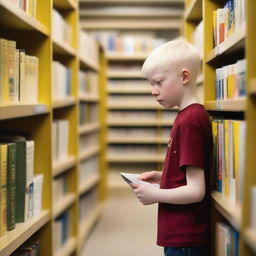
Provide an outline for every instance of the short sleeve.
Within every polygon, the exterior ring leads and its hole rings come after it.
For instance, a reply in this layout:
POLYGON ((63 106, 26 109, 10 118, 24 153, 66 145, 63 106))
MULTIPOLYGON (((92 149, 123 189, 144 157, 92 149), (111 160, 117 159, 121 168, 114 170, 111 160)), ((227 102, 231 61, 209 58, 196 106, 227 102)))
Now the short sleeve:
POLYGON ((179 143, 180 155, 179 168, 183 168, 187 166, 195 166, 204 169, 204 145, 203 132, 199 125, 200 124, 192 123, 187 123, 180 126, 179 137, 179 143))

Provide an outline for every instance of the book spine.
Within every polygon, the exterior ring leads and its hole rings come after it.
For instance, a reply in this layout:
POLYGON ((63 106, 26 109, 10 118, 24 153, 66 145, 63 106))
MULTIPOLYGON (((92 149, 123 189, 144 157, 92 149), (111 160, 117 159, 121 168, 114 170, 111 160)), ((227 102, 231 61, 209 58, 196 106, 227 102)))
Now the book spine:
POLYGON ((20 53, 18 49, 16 49, 15 60, 15 86, 14 91, 15 89, 14 94, 14 102, 17 103, 19 102, 19 79, 20 75, 19 73, 20 67, 19 69, 20 61, 20 53))
POLYGON ((11 103, 15 102, 15 80, 16 54, 16 42, 14 41, 8 41, 8 90, 5 92, 4 97, 6 103, 13 102, 11 103))
POLYGON ((8 89, 8 50, 8 40, 2 39, 1 37, 0 42, 1 51, 0 54, 1 58, 1 62, 0 75, 1 73, 0 80, 1 87, 0 98, 0 102, 1 104, 5 103, 7 99, 6 100, 8 89))
POLYGON ((0 193, 0 236, 4 235, 7 229, 7 223, 6 225, 7 218, 6 217, 7 208, 6 206, 7 202, 6 198, 7 194, 7 187, 6 189, 7 181, 7 145, 5 144, 6 145, 2 144, 4 145, 0 145, 0 178, 1 176, 0 193))
POLYGON ((7 167, 8 165, 7 178, 7 230, 11 230, 15 228, 15 206, 16 186, 16 144, 14 143, 9 143, 8 146, 8 162, 7 167))

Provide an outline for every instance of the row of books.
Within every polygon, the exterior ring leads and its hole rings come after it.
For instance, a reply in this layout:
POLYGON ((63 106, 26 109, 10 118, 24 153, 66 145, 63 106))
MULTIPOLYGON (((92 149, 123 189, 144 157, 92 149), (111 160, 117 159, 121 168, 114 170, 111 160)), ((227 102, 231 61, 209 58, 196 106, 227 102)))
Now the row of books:
POLYGON ((24 11, 29 15, 35 18, 36 18, 36 14, 37 0, 11 0, 12 3, 24 11))
POLYGON ((71 27, 60 13, 55 9, 53 9, 52 18, 52 28, 54 39, 56 39, 58 41, 65 43, 69 45, 71 44, 72 34, 72 32, 71 27))
POLYGON ((94 176, 98 175, 99 161, 99 157, 96 155, 91 157, 87 159, 86 159, 80 163, 80 179, 79 179, 81 183, 87 179, 94 176))
POLYGON ((246 63, 245 59, 241 60, 240 60, 233 64, 225 66, 221 68, 216 69, 216 100, 230 99, 234 99, 244 97, 246 94, 245 74, 246 72, 246 63))
POLYGON ((39 240, 34 240, 36 241, 29 241, 24 244, 21 246, 10 255, 11 256, 38 256, 40 255, 39 248, 39 240))
POLYGON ((166 151, 166 146, 161 147, 157 148, 157 146, 151 145, 145 146, 147 145, 112 145, 108 147, 108 154, 122 155, 123 157, 125 154, 129 154, 136 155, 134 154, 147 155, 155 155, 158 153, 165 153, 166 151))
POLYGON ((53 99, 62 99, 67 97, 71 95, 71 69, 67 67, 61 63, 57 61, 53 61, 53 67, 52 65, 53 72, 52 70, 53 78, 53 85, 52 89, 53 95, 53 99))
POLYGON ((34 56, 30 56, 25 54, 25 50, 21 49, 16 49, 16 42, 11 40, 0 38, 0 104, 8 104, 21 102, 22 103, 36 103, 38 100, 38 68, 39 62, 38 58, 34 56))
POLYGON ((146 138, 150 137, 153 138, 161 136, 161 137, 166 138, 168 139, 170 135, 170 128, 162 128, 160 132, 158 128, 150 128, 146 127, 140 128, 139 127, 133 128, 128 127, 124 128, 109 128, 108 131, 108 137, 111 138, 123 137, 128 138, 146 138))
POLYGON ((79 218, 81 223, 83 223, 84 220, 85 222, 87 218, 95 209, 99 201, 98 190, 95 186, 94 188, 93 188, 81 196, 79 202, 79 218))
POLYGON ((79 73, 79 89, 80 93, 94 95, 98 95, 98 74, 94 72, 86 71, 87 72, 80 70, 79 73))
POLYGON ((68 175, 69 174, 65 173, 60 176, 59 176, 53 180, 53 191, 54 201, 57 202, 63 198, 68 192, 68 175))
POLYGON ((84 151, 89 148, 87 147, 95 146, 99 145, 99 136, 97 132, 93 132, 95 133, 84 134, 86 135, 81 135, 79 141, 79 147, 81 151, 84 151))
POLYGON ((79 124, 82 125, 88 124, 90 123, 94 123, 98 121, 98 105, 93 103, 80 103, 79 114, 79 124))
POLYGON ((243 186, 244 169, 245 161, 245 133, 246 125, 245 121, 216 119, 212 121, 213 138, 214 146, 214 163, 216 183, 216 188, 219 192, 225 196, 232 202, 242 202, 243 186))
POLYGON ((138 36, 130 34, 119 34, 116 32, 95 32, 94 37, 102 43, 106 51, 107 52, 111 53, 113 52, 117 52, 127 54, 131 54, 145 52, 147 53, 150 52, 157 47, 167 41, 166 39, 162 38, 155 38, 151 36, 147 36, 139 35, 138 36))
POLYGON ((147 88, 151 89, 151 88, 148 81, 135 79, 131 80, 110 80, 112 79, 108 80, 108 88, 136 88, 134 87, 141 88, 147 88))
POLYGON ((95 40, 92 35, 90 35, 84 31, 80 31, 79 49, 79 54, 82 59, 90 60, 93 64, 98 65, 99 63, 99 55, 98 46, 95 41, 95 40))
POLYGON ((245 1, 243 0, 228 0, 225 5, 224 8, 220 8, 216 10, 213 11, 213 29, 214 31, 213 36, 214 46, 216 46, 223 42, 225 40, 245 22, 246 18, 246 14, 245 1))
POLYGON ((129 65, 125 64, 121 65, 117 64, 112 64, 108 66, 108 71, 112 72, 121 71, 125 71, 127 72, 131 71, 140 72, 141 70, 141 65, 135 65, 137 64, 129 65))
POLYGON ((1 136, 0 141, 0 197, 0 235, 4 235, 6 231, 15 229, 15 224, 18 223, 23 222, 36 215, 41 211, 41 201, 42 193, 43 175, 34 175, 34 141, 30 140, 26 140, 26 138, 22 136, 7 135, 5 136, 1 136))
POLYGON ((54 162, 58 162, 64 159, 68 156, 69 140, 69 124, 68 120, 60 119, 58 120, 54 120, 53 125, 53 160, 54 162))
POLYGON ((199 53, 202 59, 204 52, 204 40, 203 36, 204 38, 203 29, 203 21, 201 21, 196 27, 193 33, 192 34, 192 44, 195 46, 199 53))
POLYGON ((176 117, 177 113, 176 111, 162 111, 161 113, 161 117, 159 117, 158 113, 155 111, 147 110, 149 111, 141 110, 137 111, 129 110, 114 110, 116 111, 111 110, 113 111, 108 111, 108 119, 111 120, 143 120, 147 121, 162 120, 167 120, 171 122, 169 123, 173 122, 176 117))
POLYGON ((58 217, 56 219, 54 222, 53 227, 54 248, 54 250, 55 252, 62 248, 65 244, 70 236, 71 230, 71 221, 72 223, 71 213, 70 211, 66 211, 58 217))
POLYGON ((239 254, 239 233, 233 228, 231 226, 221 222, 217 222, 216 225, 216 255, 219 256, 238 256, 239 254))

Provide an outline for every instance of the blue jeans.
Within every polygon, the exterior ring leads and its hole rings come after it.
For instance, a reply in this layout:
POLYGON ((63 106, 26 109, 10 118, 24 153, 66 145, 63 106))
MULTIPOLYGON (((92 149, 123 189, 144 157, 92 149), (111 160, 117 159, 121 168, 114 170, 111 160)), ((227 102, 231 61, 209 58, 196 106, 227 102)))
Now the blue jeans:
POLYGON ((165 256, 210 256, 209 248, 207 247, 165 247, 164 250, 165 256))

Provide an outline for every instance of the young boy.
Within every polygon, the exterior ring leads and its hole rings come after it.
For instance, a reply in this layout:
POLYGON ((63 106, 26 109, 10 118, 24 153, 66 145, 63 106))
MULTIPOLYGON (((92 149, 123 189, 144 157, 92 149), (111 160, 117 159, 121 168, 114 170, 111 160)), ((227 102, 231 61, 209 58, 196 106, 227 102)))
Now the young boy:
POLYGON ((158 216, 158 225, 157 244, 164 247, 165 256, 209 256, 210 234, 210 207, 209 182, 212 142, 211 127, 208 115, 204 108, 198 101, 195 90, 197 77, 200 67, 200 58, 196 49, 190 44, 183 40, 175 40, 164 44, 154 50, 146 60, 142 68, 142 72, 150 82, 152 86, 152 94, 159 103, 165 108, 171 108, 178 105, 179 110, 173 126, 171 130, 168 146, 163 168, 163 172, 154 171, 142 173, 139 179, 153 183, 160 183, 160 189, 146 185, 131 184, 134 192, 139 200, 145 205, 159 203, 158 216))

